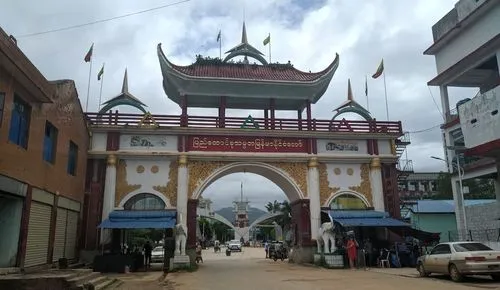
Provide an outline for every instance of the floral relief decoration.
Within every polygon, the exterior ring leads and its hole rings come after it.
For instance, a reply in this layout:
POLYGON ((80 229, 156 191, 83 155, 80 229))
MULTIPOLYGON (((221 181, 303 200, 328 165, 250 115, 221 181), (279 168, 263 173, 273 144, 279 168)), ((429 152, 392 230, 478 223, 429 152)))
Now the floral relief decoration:
POLYGON ((131 192, 132 192, 140 188, 142 186, 139 184, 128 184, 127 177, 127 164, 125 160, 119 160, 117 166, 116 170, 117 170, 116 178, 115 201, 115 206, 117 206, 124 197, 131 192))
POLYGON ((165 185, 161 185, 153 186, 153 189, 161 193, 169 199, 170 204, 173 208, 177 206, 177 192, 178 166, 178 162, 174 160, 170 162, 169 170, 168 183, 165 185))

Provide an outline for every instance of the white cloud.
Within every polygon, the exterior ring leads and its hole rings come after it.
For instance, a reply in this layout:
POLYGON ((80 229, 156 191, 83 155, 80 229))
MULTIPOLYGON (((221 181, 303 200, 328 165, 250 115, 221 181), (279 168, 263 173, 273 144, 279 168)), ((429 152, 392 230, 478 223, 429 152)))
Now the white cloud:
MULTIPOLYGON (((147 13, 67 31, 30 37, 18 37, 18 45, 48 79, 75 79, 81 100, 85 103, 87 89, 88 67, 83 58, 91 43, 95 42, 95 60, 92 75, 90 110, 96 110, 99 90, 96 75, 102 63, 106 62, 103 100, 113 97, 120 91, 124 68, 128 68, 130 91, 148 105, 152 113, 169 114, 180 114, 178 106, 167 98, 162 88, 162 79, 155 47, 160 42, 166 54, 173 62, 184 65, 192 63, 196 54, 218 56, 219 52, 216 37, 219 28, 223 33, 223 49, 227 50, 240 42, 244 3, 249 42, 266 54, 268 49, 262 45, 262 40, 271 32, 273 61, 286 62, 290 60, 297 69, 319 71, 326 67, 333 59, 337 51, 340 55, 340 66, 327 92, 313 108, 315 118, 331 119, 331 110, 346 99, 347 78, 351 78, 356 99, 362 104, 366 103, 364 95, 364 79, 375 71, 381 58, 385 60, 389 104, 391 119, 402 120, 405 130, 413 131, 435 126, 443 121, 425 83, 436 75, 434 58, 421 54, 432 42, 431 26, 452 8, 456 0, 439 0, 404 1, 396 0, 350 1, 330 0, 309 1, 301 0, 248 1, 214 0, 210 1, 194 0, 187 3, 147 13)), ((166 4, 164 0, 136 1, 132 0, 100 0, 73 1, 71 5, 62 0, 26 0, 3 3, 0 12, 3 29, 15 36, 111 17, 166 4)), ((442 156, 440 132, 438 128, 428 132, 412 135, 412 143, 407 156, 414 161, 415 170, 443 170, 443 164, 428 157, 432 155, 442 156)), ((228 182, 232 177, 240 181, 242 174, 224 178, 210 187, 205 194, 227 205, 226 194, 231 201, 239 192, 239 182, 228 182)), ((274 185, 261 179, 247 176, 253 182, 248 182, 247 191, 250 198, 285 199, 284 194, 274 185)), ((383 81, 369 79, 370 109, 377 119, 385 119, 385 110, 383 81)), ((474 94, 474 90, 451 90, 452 103, 474 94)), ((231 110, 228 115, 246 116, 248 112, 231 110)), ((295 112, 279 112, 276 116, 295 117, 295 112)), ((438 89, 430 88, 440 107, 438 89)), ((202 110, 192 109, 191 113, 201 113, 202 110)), ((216 109, 208 111, 216 114, 216 109)))

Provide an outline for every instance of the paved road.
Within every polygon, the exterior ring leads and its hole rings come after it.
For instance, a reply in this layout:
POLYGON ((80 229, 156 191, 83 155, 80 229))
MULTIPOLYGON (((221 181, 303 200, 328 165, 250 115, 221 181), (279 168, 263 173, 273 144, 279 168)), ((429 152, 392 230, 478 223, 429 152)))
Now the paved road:
POLYGON ((204 263, 200 265, 198 271, 191 273, 172 273, 167 276, 167 282, 159 283, 153 279, 147 282, 143 280, 139 283, 131 281, 124 284, 122 289, 145 289, 152 290, 156 289, 179 290, 223 290, 227 289, 250 290, 261 290, 288 289, 286 290, 305 289, 311 290, 332 289, 341 286, 343 290, 366 290, 371 289, 392 290, 435 289, 446 290, 477 289, 499 289, 497 283, 493 284, 488 281, 483 283, 473 283, 457 284, 445 279, 440 279, 408 277, 362 270, 331 270, 313 267, 300 266, 279 261, 275 262, 264 258, 264 250, 248 248, 242 253, 233 253, 231 257, 226 257, 224 252, 215 254, 211 251, 205 251, 204 256, 204 263))

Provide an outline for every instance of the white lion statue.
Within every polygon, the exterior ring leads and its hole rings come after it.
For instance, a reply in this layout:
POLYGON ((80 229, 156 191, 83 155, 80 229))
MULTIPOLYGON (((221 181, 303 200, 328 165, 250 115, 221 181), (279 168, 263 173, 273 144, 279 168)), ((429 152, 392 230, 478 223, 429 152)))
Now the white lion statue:
POLYGON ((321 226, 318 231, 318 236, 316 240, 318 249, 317 248, 318 253, 321 253, 321 246, 323 243, 324 247, 324 254, 327 254, 334 253, 336 249, 335 240, 335 226, 333 222, 326 222, 321 225, 321 226))
POLYGON ((178 223, 175 226, 175 250, 174 254, 175 256, 182 255, 180 256, 186 255, 185 250, 186 250, 187 232, 186 228, 183 223, 182 220, 182 214, 180 214, 178 223))

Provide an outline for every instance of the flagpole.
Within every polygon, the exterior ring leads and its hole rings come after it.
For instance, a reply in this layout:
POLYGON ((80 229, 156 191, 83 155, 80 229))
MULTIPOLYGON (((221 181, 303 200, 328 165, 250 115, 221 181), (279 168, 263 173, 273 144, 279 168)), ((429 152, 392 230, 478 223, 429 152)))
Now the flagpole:
MULTIPOLYGON (((90 61, 90 65, 88 81, 88 85, 86 101, 85 112, 88 112, 88 104, 89 100, 90 86, 91 78, 92 66, 93 58, 91 54, 90 61)), ((92 52, 93 55, 93 50, 92 52)), ((93 47, 91 48, 93 49, 93 47)))
MULTIPOLYGON (((103 87, 104 74, 104 72, 101 77, 100 91, 99 98, 98 111, 100 111, 101 107, 102 90, 103 87)), ((103 68, 104 70, 105 63, 103 63, 103 68)))
POLYGON ((269 38, 269 63, 271 63, 271 43, 270 32, 268 36, 269 38))
POLYGON ((386 111, 387 121, 389 121, 389 111, 388 104, 387 91, 386 80, 385 71, 385 67, 383 73, 384 87, 385 99, 386 107, 386 111))
POLYGON ((369 110, 369 101, 368 94, 367 79, 367 75, 365 75, 365 89, 366 95, 367 107, 368 112, 369 110))
POLYGON ((220 34, 219 45, 219 57, 221 61, 222 59, 222 34, 220 34))

